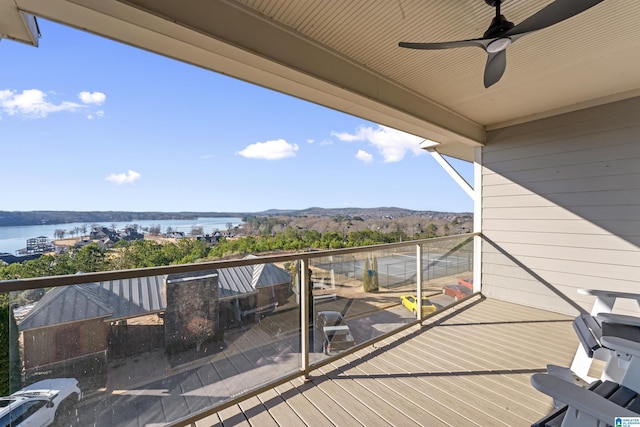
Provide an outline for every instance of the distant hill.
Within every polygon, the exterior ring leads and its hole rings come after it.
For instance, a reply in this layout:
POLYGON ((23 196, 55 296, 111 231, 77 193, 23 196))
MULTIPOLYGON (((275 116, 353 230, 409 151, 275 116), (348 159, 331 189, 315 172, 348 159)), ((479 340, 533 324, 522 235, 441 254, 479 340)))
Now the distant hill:
POLYGON ((410 216, 420 217, 441 218, 449 217, 459 215, 473 215, 469 212, 462 213, 456 212, 419 211, 401 208, 393 207, 359 208, 350 207, 344 208, 330 208, 310 207, 310 208, 299 210, 283 210, 273 209, 248 215, 261 216, 269 215, 272 216, 284 215, 293 216, 308 216, 331 217, 339 216, 348 217, 360 217, 364 219, 371 218, 394 217, 394 218, 410 216))
POLYGON ((76 222, 89 224, 96 223, 100 224, 118 222, 131 222, 147 220, 167 220, 194 219, 198 217, 233 217, 260 216, 285 216, 351 217, 372 218, 417 216, 433 218, 445 218, 462 214, 471 215, 471 213, 437 212, 433 211, 418 211, 393 207, 361 208, 327 208, 311 207, 306 209, 298 210, 272 209, 260 212, 139 212, 117 211, 0 211, 0 226, 13 226, 51 224, 63 224, 76 222))
POLYGON ((209 212, 205 213, 191 212, 138 212, 116 211, 0 211, 0 226, 15 226, 49 224, 64 224, 77 222, 90 224, 95 223, 132 222, 146 220, 168 220, 191 219, 199 217, 234 217, 243 216, 244 214, 220 212, 209 212))

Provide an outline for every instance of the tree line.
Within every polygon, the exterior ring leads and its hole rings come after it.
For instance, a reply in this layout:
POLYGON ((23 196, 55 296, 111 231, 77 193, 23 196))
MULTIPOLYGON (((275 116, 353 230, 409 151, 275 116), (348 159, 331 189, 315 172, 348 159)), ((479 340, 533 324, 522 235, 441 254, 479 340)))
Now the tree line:
MULTIPOLYGON (((64 239, 67 236, 71 238, 78 237, 86 237, 91 230, 103 228, 104 226, 95 223, 90 226, 85 224, 68 229, 54 229, 54 238, 58 240, 64 239)), ((137 232, 145 232, 156 236, 162 234, 162 227, 158 224, 154 224, 147 227, 142 227, 135 223, 133 223, 126 226, 127 229, 132 229, 137 232)), ((189 234, 193 236, 204 235, 204 227, 195 225, 192 226, 189 234)), ((169 235, 175 232, 172 226, 167 226, 164 234, 169 235)), ((115 231, 117 227, 116 224, 111 224, 110 228, 115 231)), ((228 230, 232 228, 232 223, 227 223, 227 228, 228 230)))
MULTIPOLYGON (((36 259, 7 265, 0 266, 0 280, 7 280, 73 274, 80 272, 92 272, 150 267, 200 262, 267 252, 284 251, 296 251, 312 249, 336 249, 399 242, 410 240, 409 235, 401 230, 384 231, 367 229, 352 231, 322 233, 314 230, 303 230, 289 225, 283 230, 270 235, 252 236, 243 236, 235 238, 221 238, 212 248, 207 242, 191 238, 180 239, 174 242, 149 240, 119 241, 111 250, 92 243, 81 248, 73 247, 60 253, 46 254, 36 259)), ((427 227, 420 234, 411 236, 415 238, 435 238, 435 228, 427 227)))

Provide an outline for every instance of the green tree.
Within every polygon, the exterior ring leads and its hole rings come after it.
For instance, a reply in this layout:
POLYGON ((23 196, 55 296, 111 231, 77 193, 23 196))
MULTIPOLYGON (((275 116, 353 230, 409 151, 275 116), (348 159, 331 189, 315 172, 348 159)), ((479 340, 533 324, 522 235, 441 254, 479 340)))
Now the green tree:
POLYGON ((431 223, 427 226, 426 231, 426 237, 429 238, 437 237, 437 232, 438 228, 435 224, 431 223))
POLYGON ((72 251, 74 263, 73 269, 77 272, 90 272, 103 271, 107 268, 106 255, 106 251, 96 243, 92 243, 79 250, 72 251))
POLYGON ((368 257, 365 261, 365 265, 363 275, 363 288, 365 292, 374 292, 378 290, 377 269, 377 259, 374 257, 371 261, 368 257))
POLYGON ((53 255, 44 255, 36 259, 27 261, 20 263, 15 263, 5 266, 0 266, 0 279, 6 280, 48 276, 52 274, 52 264, 56 257, 53 255))
POLYGON ((379 278, 378 269, 377 257, 374 256, 373 259, 371 268, 373 273, 372 280, 372 288, 376 291, 378 291, 379 287, 379 283, 378 276, 379 278))
POLYGON ((20 388, 21 378, 21 366, 18 337, 18 330, 15 318, 13 312, 10 308, 9 296, 6 292, 0 295, 0 392, 4 396, 12 393, 20 388))
POLYGON ((363 272, 363 289, 366 293, 371 291, 372 282, 371 284, 371 276, 369 275, 370 267, 371 267, 370 262, 368 257, 365 261, 365 264, 363 272))
POLYGON ((169 261, 163 256, 161 244, 154 241, 144 240, 136 240, 132 241, 120 241, 116 243, 114 254, 111 258, 111 264, 114 269, 128 269, 149 267, 163 265, 168 265, 169 261))
POLYGON ((9 328, 9 309, 8 294, 4 293, 0 295, 0 394, 3 396, 11 395, 9 382, 10 376, 9 365, 10 367, 10 354, 9 349, 10 345, 9 328))

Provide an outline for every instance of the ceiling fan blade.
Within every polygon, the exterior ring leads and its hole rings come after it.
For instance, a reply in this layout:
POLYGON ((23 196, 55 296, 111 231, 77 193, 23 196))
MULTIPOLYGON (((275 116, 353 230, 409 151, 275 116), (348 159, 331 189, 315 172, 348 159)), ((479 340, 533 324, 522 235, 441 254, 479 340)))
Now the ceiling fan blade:
POLYGON ((486 49, 487 44, 493 40, 491 39, 471 39, 467 40, 448 42, 426 43, 420 43, 400 42, 399 47, 415 49, 433 50, 448 49, 452 48, 469 47, 480 47, 486 49))
POLYGON ((555 24, 579 14, 596 5, 604 0, 557 0, 545 7, 536 13, 501 35, 504 37, 536 31, 555 24))
POLYGON ((503 74, 506 68, 506 49, 498 52, 488 54, 487 62, 485 67, 484 80, 484 84, 485 88, 489 88, 492 85, 499 81, 503 74))

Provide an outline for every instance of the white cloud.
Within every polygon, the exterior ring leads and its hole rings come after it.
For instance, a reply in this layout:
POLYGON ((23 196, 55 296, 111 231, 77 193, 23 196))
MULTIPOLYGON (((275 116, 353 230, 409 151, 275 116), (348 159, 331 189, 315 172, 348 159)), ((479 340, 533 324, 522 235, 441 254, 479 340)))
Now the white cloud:
POLYGON ((351 142, 361 140, 361 138, 357 135, 353 135, 346 132, 331 132, 331 135, 336 137, 340 140, 342 141, 351 142))
POLYGON ((81 101, 86 104, 91 104, 100 105, 105 102, 106 98, 106 94, 99 92, 93 92, 81 91, 78 96, 81 101))
POLYGON ((89 120, 93 120, 95 118, 103 118, 105 114, 106 113, 102 110, 98 110, 100 111, 96 111, 95 114, 91 114, 87 115, 87 117, 89 120))
POLYGON ((356 158, 360 160, 365 163, 370 163, 373 161, 373 157, 372 154, 362 150, 358 150, 357 155, 356 153, 356 158))
POLYGON ((309 144, 313 144, 315 142, 314 139, 307 139, 307 143, 309 144))
POLYGON ((345 132, 332 132, 332 135, 342 141, 352 142, 357 141, 364 141, 368 142, 377 148, 385 162, 397 162, 402 160, 407 152, 411 152, 415 155, 420 155, 425 153, 418 145, 425 139, 420 137, 387 127, 383 126, 378 126, 377 128, 361 126, 352 134, 345 132))
POLYGON ((63 111, 74 111, 82 107, 79 104, 66 101, 59 104, 50 103, 46 99, 47 95, 39 89, 30 89, 28 90, 23 90, 21 94, 11 90, 0 90, 0 108, 6 113, 12 116, 17 115, 23 116, 27 118, 43 118, 52 113, 63 111))
POLYGON ((251 158, 271 160, 275 160, 290 157, 294 157, 299 148, 297 144, 290 144, 282 139, 256 143, 248 146, 244 149, 236 153, 247 158, 251 158))
POLYGON ((134 182, 140 178, 141 174, 130 169, 127 173, 121 173, 117 174, 113 173, 106 177, 105 179, 110 182, 119 185, 126 184, 130 184, 134 182))

